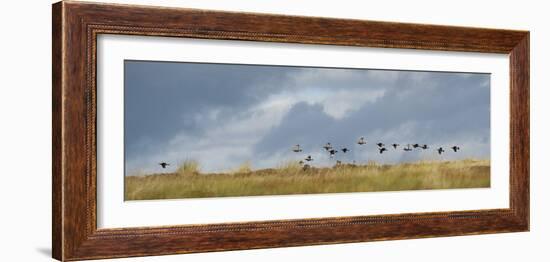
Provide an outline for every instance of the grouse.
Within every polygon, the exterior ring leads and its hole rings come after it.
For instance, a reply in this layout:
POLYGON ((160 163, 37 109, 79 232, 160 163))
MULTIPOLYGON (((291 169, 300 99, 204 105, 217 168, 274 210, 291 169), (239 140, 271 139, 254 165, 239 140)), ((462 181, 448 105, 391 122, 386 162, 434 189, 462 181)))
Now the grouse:
POLYGON ((299 144, 296 144, 292 149, 293 152, 302 152, 303 150, 301 149, 299 144))

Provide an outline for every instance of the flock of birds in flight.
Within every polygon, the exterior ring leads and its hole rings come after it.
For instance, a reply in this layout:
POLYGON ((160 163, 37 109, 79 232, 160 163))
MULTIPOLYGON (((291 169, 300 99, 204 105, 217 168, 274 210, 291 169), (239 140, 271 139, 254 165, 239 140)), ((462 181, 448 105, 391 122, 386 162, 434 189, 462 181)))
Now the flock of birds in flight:
MULTIPOLYGON (((429 149, 429 146, 425 144, 421 144, 415 143, 417 144, 407 144, 407 146, 402 148, 403 150, 409 152, 415 149, 420 149, 425 150, 429 149)), ((339 152, 332 146, 330 142, 329 142, 323 146, 324 150, 329 153, 331 159, 339 152)), ((378 146, 379 154, 383 154, 385 151, 389 151, 384 143, 379 142, 375 144, 378 146)), ((303 151, 303 150, 299 144, 297 144, 292 147, 292 152, 299 153, 303 151)), ((367 144, 367 141, 361 136, 357 142, 358 146, 363 146, 367 144)), ((442 146, 436 149, 436 152, 440 155, 445 152, 442 146)), ((350 151, 347 147, 343 147, 339 150, 345 154, 350 151)), ((158 164, 164 169, 171 164, 164 162, 158 164)), ((450 148, 455 152, 460 151, 460 147, 455 145, 450 148)), ((309 155, 303 159, 308 162, 315 160, 309 155)), ((390 145, 395 151, 400 145, 395 143, 390 145)), ((302 160, 298 163, 303 164, 306 163, 302 160)), ((337 163, 341 163, 338 160, 337 163)))
MULTIPOLYGON (((417 149, 426 150, 430 148, 427 144, 422 144, 415 143, 417 144, 407 144, 407 146, 402 149, 408 152, 413 151, 413 149, 417 149)), ((323 147, 324 150, 329 153, 331 159, 339 152, 332 146, 330 142, 326 143, 323 147)), ((384 143, 378 142, 380 143, 376 143, 379 151, 379 154, 383 154, 384 152, 389 151, 384 143)), ((302 152, 303 150, 299 144, 297 144, 292 147, 292 151, 296 153, 302 152)), ((357 143, 359 146, 363 146, 367 144, 366 138, 365 140, 364 137, 360 137, 357 143)), ((443 147, 436 148, 436 150, 439 155, 443 154, 445 151, 443 147)), ((339 151, 345 154, 350 151, 347 147, 342 147, 339 151)), ((449 147, 455 152, 461 150, 459 146, 453 145, 455 146, 449 147)), ((395 151, 401 145, 394 143, 390 145, 395 151)), ((303 160, 309 162, 315 160, 309 155, 303 160)), ((298 163, 303 164, 306 163, 302 160, 298 163)))

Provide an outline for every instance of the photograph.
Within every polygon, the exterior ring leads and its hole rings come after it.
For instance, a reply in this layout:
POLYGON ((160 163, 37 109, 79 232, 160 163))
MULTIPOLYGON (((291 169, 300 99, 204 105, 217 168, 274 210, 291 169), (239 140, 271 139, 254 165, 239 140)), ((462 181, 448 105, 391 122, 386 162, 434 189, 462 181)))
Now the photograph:
POLYGON ((165 3, 129 0, 62 1, 35 4, 33 8, 13 0, 6 17, 12 22, 16 41, 5 41, 7 54, 3 104, 7 129, 6 165, 5 201, 15 216, 7 216, 9 249, 0 255, 7 261, 72 261, 113 259, 144 261, 258 261, 277 261, 300 258, 313 261, 355 260, 367 256, 371 261, 440 261, 443 256, 453 261, 499 261, 534 260, 544 256, 549 233, 539 221, 546 221, 549 177, 543 173, 548 142, 545 98, 549 96, 545 74, 544 43, 550 35, 545 7, 530 1, 500 6, 475 2, 448 6, 438 2, 384 1, 374 2, 292 1, 274 4, 248 4, 231 1, 172 1, 165 3))
POLYGON ((491 187, 491 74, 482 72, 458 72, 416 71, 362 68, 343 68, 252 64, 230 64, 164 61, 124 60, 124 197, 126 201, 143 200, 343 193, 442 189, 487 188, 491 187))

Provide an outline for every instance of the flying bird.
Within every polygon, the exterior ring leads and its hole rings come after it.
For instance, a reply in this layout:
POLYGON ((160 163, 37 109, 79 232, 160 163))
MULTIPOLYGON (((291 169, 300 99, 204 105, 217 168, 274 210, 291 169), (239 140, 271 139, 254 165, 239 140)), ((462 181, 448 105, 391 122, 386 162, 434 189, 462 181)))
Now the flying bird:
POLYGON ((458 152, 456 151, 460 150, 460 147, 456 146, 454 146, 450 148, 453 149, 454 152, 458 152))
POLYGON ((406 147, 402 150, 407 151, 412 151, 412 147, 411 149, 410 144, 408 144, 407 147, 406 147))
POLYGON ((304 161, 300 160, 298 163, 301 165, 305 164, 304 163, 304 161))
POLYGON ((441 147, 437 149, 438 154, 440 154, 440 155, 444 152, 445 152, 443 148, 441 147))
POLYGON ((163 169, 170 165, 170 164, 163 162, 158 164, 163 168, 163 169))
POLYGON ((332 149, 328 152, 330 153, 330 157, 332 157, 339 151, 332 149))
POLYGON ((357 144, 362 145, 366 144, 366 139, 365 141, 364 137, 360 137, 360 138, 357 143, 357 144))
POLYGON ((327 151, 331 150, 332 148, 332 147, 331 143, 328 143, 322 147, 327 151))
POLYGON ((345 147, 340 150, 344 153, 346 153, 350 150, 349 149, 345 147))
POLYGON ((295 152, 302 152, 303 150, 301 149, 299 144, 295 144, 297 145, 293 146, 292 151, 295 152))
POLYGON ((313 161, 313 157, 312 159, 311 155, 309 155, 304 159, 309 162, 309 161, 313 161))
POLYGON ((379 149, 379 153, 381 154, 385 151, 386 151, 388 150, 384 147, 383 147, 379 149))
POLYGON ((392 145, 394 148, 395 149, 400 145, 398 144, 394 144, 396 143, 392 144, 392 145))
POLYGON ((375 145, 379 145, 377 146, 381 148, 384 147, 384 144, 380 142, 375 145))
POLYGON ((413 144, 413 148, 417 148, 421 146, 418 144, 413 144))
POLYGON ((429 148, 428 145, 425 144, 420 147, 423 149, 428 149, 429 148))

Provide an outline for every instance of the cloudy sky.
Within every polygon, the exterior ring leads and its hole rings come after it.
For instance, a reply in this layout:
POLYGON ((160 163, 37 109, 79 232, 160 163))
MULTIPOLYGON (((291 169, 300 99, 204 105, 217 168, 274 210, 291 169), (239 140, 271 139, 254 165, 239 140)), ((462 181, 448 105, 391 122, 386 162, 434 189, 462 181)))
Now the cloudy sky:
POLYGON ((248 161, 255 169, 278 166, 286 162, 301 159, 308 155, 314 157, 313 166, 333 165, 335 160, 363 162, 370 160, 387 163, 421 160, 477 158, 490 159, 490 74, 322 68, 252 65, 125 61, 125 143, 126 175, 173 171, 179 163, 187 159, 199 161, 202 172, 215 172, 231 170, 248 161), (408 152, 392 149, 379 155, 376 142, 405 144, 412 143, 428 144, 431 149, 408 152), (347 147, 352 151, 330 159, 321 146, 330 141, 336 148, 347 147), (458 144, 462 150, 454 154, 449 148, 440 157, 434 149, 440 146, 447 147, 458 144), (291 146, 299 143, 304 151, 300 153, 291 152, 291 146), (367 146, 358 146, 356 142, 361 135, 367 139, 367 146), (161 170, 158 162, 171 163, 170 169, 161 170))

